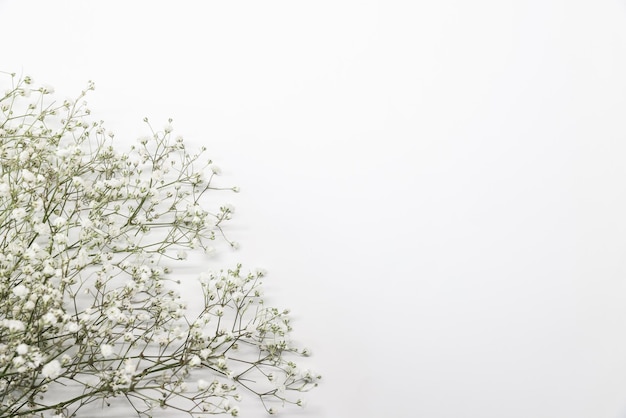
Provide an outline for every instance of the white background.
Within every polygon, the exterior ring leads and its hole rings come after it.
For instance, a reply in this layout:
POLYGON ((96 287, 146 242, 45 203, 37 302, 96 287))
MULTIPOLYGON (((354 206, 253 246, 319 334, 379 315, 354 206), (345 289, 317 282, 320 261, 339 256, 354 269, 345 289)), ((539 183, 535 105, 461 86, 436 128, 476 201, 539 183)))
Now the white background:
MULTIPOLYGON (((242 193, 218 195, 238 208, 229 234, 243 245, 235 255, 223 247, 216 266, 231 259, 268 269, 267 292, 274 305, 293 308, 294 339, 313 349, 312 365, 325 376, 322 385, 308 396, 309 406, 302 412, 288 408, 284 416, 336 417, 503 418, 613 418, 626 416, 626 2, 616 0, 452 1, 110 1, 0 0, 0 70, 20 72, 54 86, 60 98, 76 95, 91 78, 98 86, 89 101, 95 117, 106 121, 122 145, 146 133, 142 120, 147 115, 158 128, 172 116, 175 130, 195 145, 204 145, 223 171, 222 184, 241 186, 242 193)), ((243 416, 255 416, 257 409, 242 406, 243 416)))

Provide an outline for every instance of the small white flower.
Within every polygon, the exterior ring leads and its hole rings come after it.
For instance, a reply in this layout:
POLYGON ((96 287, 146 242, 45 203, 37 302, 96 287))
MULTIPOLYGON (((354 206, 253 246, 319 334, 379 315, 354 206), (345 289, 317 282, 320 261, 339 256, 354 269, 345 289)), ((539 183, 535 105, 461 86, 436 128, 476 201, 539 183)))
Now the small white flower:
POLYGON ((113 351, 114 351, 112 346, 108 344, 102 344, 100 347, 100 351, 103 357, 106 358, 110 357, 113 353, 113 351))
POLYGON ((157 181, 162 179, 163 177, 163 172, 160 170, 153 170, 151 174, 151 177, 152 179, 157 181))
POLYGON ((69 239, 68 236, 62 233, 58 233, 53 236, 53 241, 58 244, 58 245, 63 246, 68 243, 69 239))
POLYGON ((83 179, 81 177, 77 176, 76 176, 72 178, 72 183, 78 188, 79 188, 83 187, 85 183, 83 179))
POLYGON ((17 285, 12 291, 15 296, 22 298, 28 295, 29 291, 27 287, 21 284, 19 285, 17 285))
POLYGON ((191 367, 195 367, 200 365, 201 364, 201 360, 199 356, 198 355, 194 355, 189 361, 189 364, 191 367))
POLYGON ((121 187, 122 185, 122 181, 116 178, 112 179, 110 179, 105 181, 104 184, 105 186, 110 188, 113 189, 117 189, 121 187))
POLYGON ((27 213, 25 209, 20 207, 21 208, 16 208, 12 210, 11 214, 11 218, 19 222, 20 221, 24 219, 26 217, 27 213))
POLYGON ((41 222, 43 223, 38 223, 33 225, 33 229, 37 234, 42 235, 47 235, 50 231, 48 224, 41 222))
POLYGON ((48 84, 43 84, 45 85, 42 85, 41 89, 40 89, 42 93, 47 94, 53 94, 55 91, 54 87, 48 84))
POLYGON ((199 379, 197 382, 197 386, 199 391, 203 391, 209 388, 209 382, 203 379, 199 379))
POLYGON ((208 167, 212 172, 212 173, 216 175, 220 175, 222 172, 221 168, 220 167, 213 164, 212 164, 208 167))
POLYGON ((16 349, 17 354, 22 355, 24 355, 28 353, 29 347, 27 344, 21 343, 23 344, 19 344, 16 349))
POLYGON ((63 217, 59 217, 54 220, 53 224, 56 228, 60 228, 67 224, 67 220, 63 217))
POLYGON ((83 267, 88 264, 89 260, 89 257, 85 249, 81 248, 78 253, 76 257, 75 262, 76 267, 83 267))
POLYGON ((57 320, 56 315, 50 312, 47 312, 42 318, 43 322, 48 325, 52 325, 56 324, 57 320))
POLYGON ((177 253, 177 257, 179 260, 183 260, 187 259, 187 252, 186 252, 183 250, 179 250, 177 253))
POLYGON ((50 379, 54 379, 60 375, 61 371, 61 366, 58 360, 52 360, 52 361, 43 366, 42 373, 42 375, 46 378, 50 379))
POLYGON ((46 264, 43 270, 42 271, 43 274, 47 276, 52 276, 54 275, 56 271, 54 267, 50 264, 46 264))
POLYGON ((124 372, 128 375, 133 376, 136 372, 136 364, 132 361, 130 359, 126 359, 124 362, 124 372))
POLYGON ((207 359, 210 354, 211 356, 212 350, 208 349, 202 349, 200 352, 200 357, 202 357, 202 359, 207 359))
POLYGON ((9 197, 10 195, 11 190, 9 185, 6 183, 0 183, 0 196, 3 197, 9 197))
POLYGON ((23 169, 22 172, 22 176, 25 181, 30 183, 35 182, 36 178, 36 176, 30 171, 26 169, 23 169))
POLYGON ((6 327, 12 332, 24 331, 25 327, 23 322, 17 319, 6 319, 4 322, 4 326, 6 327))
POLYGON ((65 326, 66 330, 71 333, 75 333, 75 332, 79 331, 80 327, 79 326, 76 322, 72 321, 69 321, 65 326))

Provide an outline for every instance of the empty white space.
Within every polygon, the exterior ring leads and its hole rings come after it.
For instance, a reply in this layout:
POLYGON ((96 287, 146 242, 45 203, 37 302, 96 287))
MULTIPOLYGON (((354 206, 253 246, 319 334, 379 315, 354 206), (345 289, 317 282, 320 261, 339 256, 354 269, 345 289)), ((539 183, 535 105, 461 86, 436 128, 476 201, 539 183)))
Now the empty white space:
MULTIPOLYGON (((54 86, 59 97, 76 96, 90 78, 98 87, 89 100, 94 117, 105 120, 122 147, 147 132, 141 120, 146 115, 157 128, 172 116, 175 130, 195 146, 204 146, 223 171, 222 184, 241 186, 241 194, 215 195, 238 208, 229 235, 242 244, 237 254, 222 246, 220 256, 208 263, 221 268, 239 260, 247 267, 263 266, 270 272, 265 284, 270 302, 293 310, 294 339, 312 348, 314 355, 307 362, 325 376, 320 387, 309 394, 306 410, 287 409, 283 415, 328 418, 619 418, 626 414, 626 3, 617 0, 445 1, 110 1, 0 0, 0 70, 22 73, 54 86)), ((258 408, 242 404, 242 416, 262 416, 258 408)))

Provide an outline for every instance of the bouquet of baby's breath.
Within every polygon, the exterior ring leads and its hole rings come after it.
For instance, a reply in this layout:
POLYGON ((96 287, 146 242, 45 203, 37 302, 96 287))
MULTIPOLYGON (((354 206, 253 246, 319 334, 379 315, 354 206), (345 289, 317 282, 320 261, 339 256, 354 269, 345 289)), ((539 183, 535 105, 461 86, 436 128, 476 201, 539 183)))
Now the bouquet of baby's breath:
POLYGON ((74 416, 88 404, 108 405, 113 398, 123 399, 138 416, 151 416, 163 408, 187 412, 194 416, 224 413, 238 415, 239 388, 246 389, 259 398, 266 411, 275 414, 277 405, 292 403, 302 405, 302 400, 287 394, 305 391, 317 385, 318 376, 293 364, 292 355, 309 353, 290 344, 288 312, 265 306, 260 291, 263 272, 243 273, 240 267, 199 273, 202 309, 191 318, 176 289, 177 281, 169 270, 175 260, 186 259, 188 251, 214 251, 210 245, 217 235, 233 246, 223 233, 222 226, 233 214, 229 205, 211 207, 208 192, 218 190, 239 190, 215 187, 214 179, 220 170, 199 153, 190 153, 181 138, 173 138, 171 122, 158 132, 146 120, 148 136, 121 150, 101 122, 91 122, 84 98, 92 84, 75 101, 53 102, 51 87, 35 86, 31 78, 6 74, 5 92, 0 94, 0 364, 0 416, 74 416))

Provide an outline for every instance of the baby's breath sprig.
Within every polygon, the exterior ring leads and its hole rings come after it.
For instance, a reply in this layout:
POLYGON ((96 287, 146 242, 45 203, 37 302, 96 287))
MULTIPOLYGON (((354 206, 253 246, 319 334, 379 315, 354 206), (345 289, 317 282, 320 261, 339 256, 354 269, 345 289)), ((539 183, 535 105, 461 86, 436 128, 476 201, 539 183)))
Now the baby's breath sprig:
POLYGON ((95 87, 91 81, 76 100, 52 101, 53 87, 36 85, 32 78, 3 73, 11 82, 0 98, 0 282, 0 417, 76 416, 84 406, 99 401, 106 405, 114 398, 123 399, 138 416, 153 416, 161 408, 183 411, 193 416, 223 413, 238 416, 239 389, 248 389, 271 415, 288 402, 302 407, 304 401, 287 395, 315 388, 321 376, 298 367, 291 356, 309 354, 291 343, 288 312, 265 306, 261 290, 263 271, 243 274, 239 264, 233 269, 200 273, 202 311, 192 319, 173 282, 170 261, 185 259, 190 251, 211 252, 217 236, 236 248, 237 244, 226 237, 223 226, 233 215, 233 207, 222 204, 211 208, 207 192, 222 190, 240 191, 237 187, 225 188, 214 184, 221 170, 204 157, 205 148, 194 154, 187 150, 183 138, 173 135, 172 119, 159 131, 145 118, 148 134, 126 149, 120 149, 102 121, 90 121, 85 96, 95 87))

